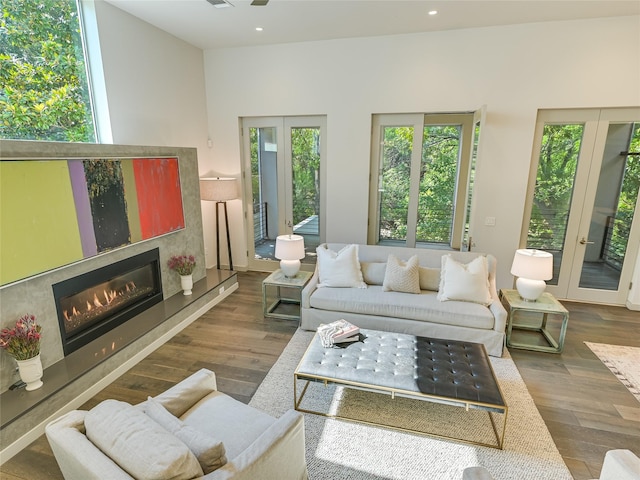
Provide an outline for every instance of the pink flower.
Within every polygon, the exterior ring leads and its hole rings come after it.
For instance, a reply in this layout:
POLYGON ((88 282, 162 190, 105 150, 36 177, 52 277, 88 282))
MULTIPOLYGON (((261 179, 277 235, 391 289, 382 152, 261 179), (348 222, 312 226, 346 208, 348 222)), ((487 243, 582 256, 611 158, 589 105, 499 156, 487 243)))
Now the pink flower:
POLYGON ((35 315, 27 314, 20 318, 16 323, 15 328, 9 329, 6 328, 0 331, 0 347, 6 351, 17 360, 25 360, 37 356, 40 352, 41 326, 37 324, 35 315))
POLYGON ((188 275, 192 274, 195 268, 196 264, 196 258, 192 255, 182 255, 178 256, 173 256, 168 260, 167 265, 171 270, 175 270, 178 274, 183 275, 188 275))

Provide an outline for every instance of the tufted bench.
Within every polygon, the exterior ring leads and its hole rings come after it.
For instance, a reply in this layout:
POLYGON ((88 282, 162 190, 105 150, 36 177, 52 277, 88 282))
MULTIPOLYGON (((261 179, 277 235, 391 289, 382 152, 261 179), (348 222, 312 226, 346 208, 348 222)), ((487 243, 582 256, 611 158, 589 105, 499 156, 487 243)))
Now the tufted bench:
POLYGON ((324 349, 316 333, 294 373, 295 409, 310 413, 321 413, 300 408, 307 386, 310 381, 329 383, 390 394, 392 398, 398 396, 459 406, 488 410, 495 433, 497 445, 487 445, 502 448, 508 407, 505 402, 487 355, 484 345, 477 343, 429 338, 397 333, 361 329, 360 342, 324 349), (502 434, 498 431, 491 412, 503 414, 502 434), (298 396, 298 380, 308 382, 298 396))

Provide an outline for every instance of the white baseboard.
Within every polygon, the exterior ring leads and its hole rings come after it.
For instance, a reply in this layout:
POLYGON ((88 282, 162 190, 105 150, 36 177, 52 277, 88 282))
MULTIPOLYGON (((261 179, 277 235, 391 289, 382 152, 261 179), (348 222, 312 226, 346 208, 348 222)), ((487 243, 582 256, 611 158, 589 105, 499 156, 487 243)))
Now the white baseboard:
POLYGON ((626 306, 629 310, 636 311, 640 311, 640 304, 630 303, 632 302, 628 301, 626 302, 626 306))
POLYGON ((238 283, 234 283, 222 293, 203 306, 136 354, 89 388, 80 395, 19 438, 0 452, 0 465, 6 462, 38 438, 43 435, 47 424, 64 414, 79 407, 130 369, 197 319, 232 293, 238 288, 238 283))

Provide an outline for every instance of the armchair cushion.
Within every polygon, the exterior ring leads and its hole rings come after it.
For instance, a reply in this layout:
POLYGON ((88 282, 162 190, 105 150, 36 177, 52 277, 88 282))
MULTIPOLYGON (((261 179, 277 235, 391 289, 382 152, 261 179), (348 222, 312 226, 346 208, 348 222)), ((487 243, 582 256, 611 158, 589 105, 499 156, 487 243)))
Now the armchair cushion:
POLYGON ((196 429, 185 424, 179 419, 174 416, 153 398, 149 397, 145 405, 145 413, 164 428, 179 439, 186 444, 189 449, 194 453, 205 475, 223 466, 227 461, 224 444, 213 436, 203 433, 196 429))
POLYGON ((197 403, 180 418, 184 423, 197 429, 212 432, 219 432, 220 438, 224 443, 227 457, 231 460, 248 448, 250 444, 275 422, 275 418, 219 392, 213 392, 197 403))
POLYGON ((87 438, 125 471, 138 480, 186 480, 201 476, 203 472, 195 456, 184 443, 160 426, 143 412, 125 402, 114 400, 105 400, 88 412, 84 420, 87 438))

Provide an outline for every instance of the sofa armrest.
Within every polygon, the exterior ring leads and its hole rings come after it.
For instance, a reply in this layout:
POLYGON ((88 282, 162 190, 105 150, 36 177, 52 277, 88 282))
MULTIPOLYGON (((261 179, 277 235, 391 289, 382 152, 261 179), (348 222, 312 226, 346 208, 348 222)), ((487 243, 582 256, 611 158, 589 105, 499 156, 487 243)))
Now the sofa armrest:
POLYGON ((317 265, 313 275, 307 284, 303 289, 301 293, 301 308, 306 308, 306 309, 310 308, 310 298, 313 293, 317 288, 319 281, 319 277, 317 265))
POLYGON ((640 476, 640 459, 634 453, 629 450, 621 449, 617 449, 608 451, 605 456, 602 469, 600 476, 600 480, 637 480, 640 476))
POLYGON ((289 410, 264 432, 244 451, 221 468, 204 476, 203 479, 212 480, 254 480, 258 478, 284 478, 294 480, 303 480, 308 478, 305 455, 304 418, 302 414, 294 410, 289 410))
POLYGON ((489 308, 492 313, 494 317, 494 330, 501 333, 505 333, 506 328, 507 314, 506 310, 503 305, 499 300, 495 299, 489 306, 489 308))
POLYGON ((45 429, 45 433, 60 469, 65 479, 101 480, 107 478, 111 480, 132 480, 133 478, 124 471, 89 440, 85 435, 84 419, 87 411, 73 410, 48 424, 45 429))

